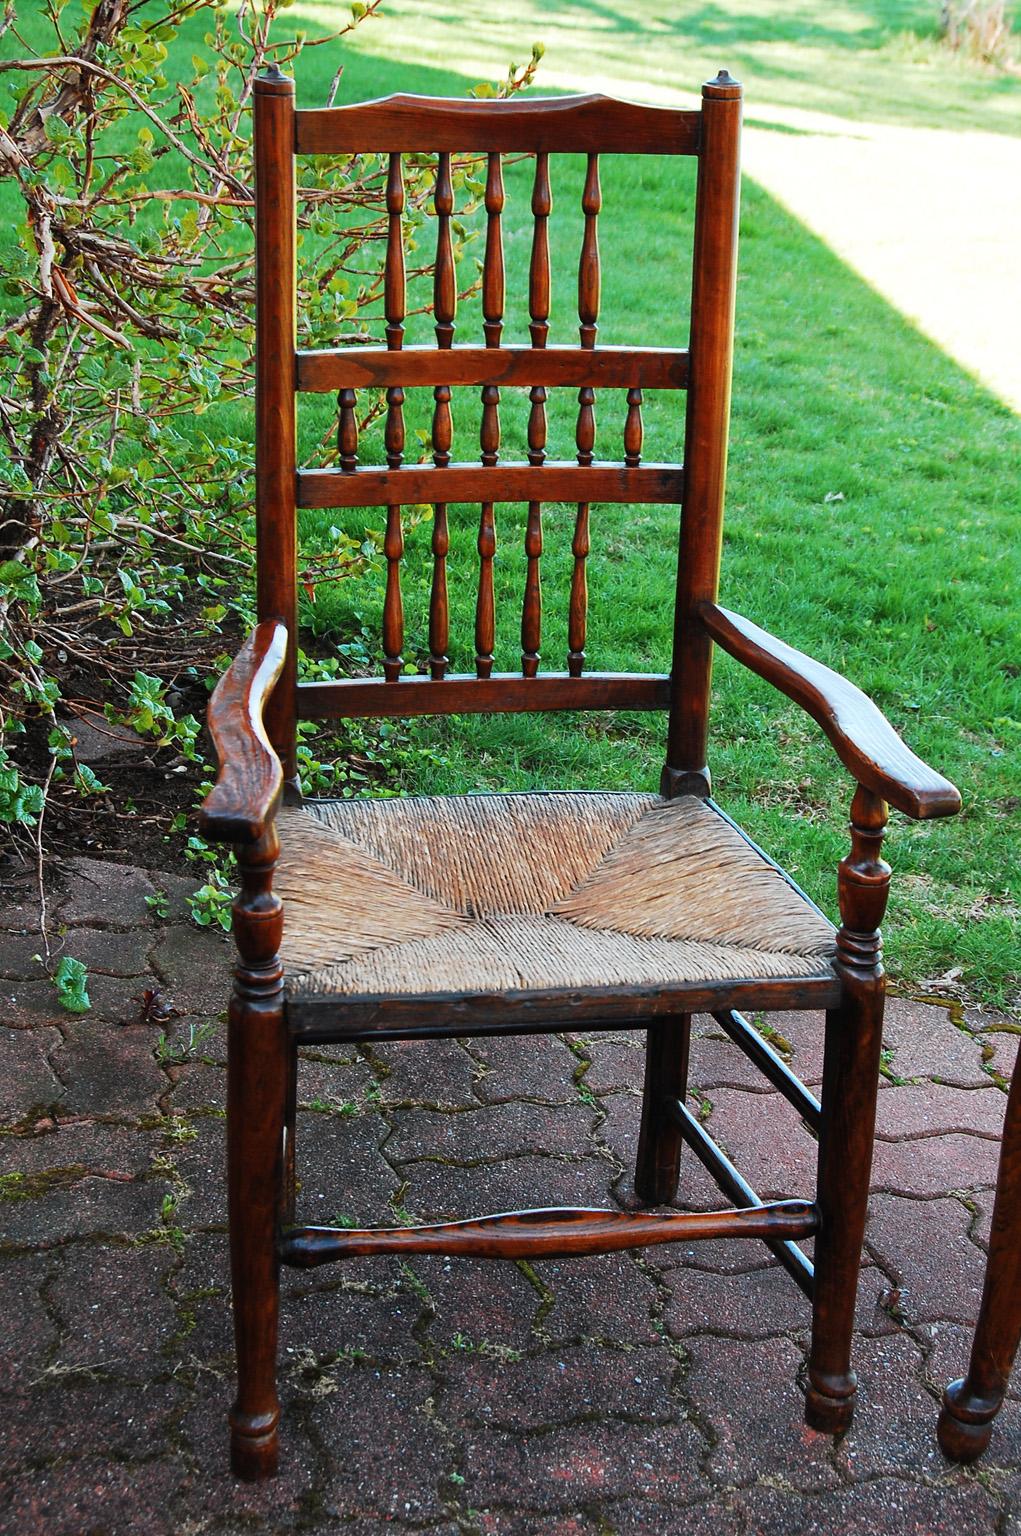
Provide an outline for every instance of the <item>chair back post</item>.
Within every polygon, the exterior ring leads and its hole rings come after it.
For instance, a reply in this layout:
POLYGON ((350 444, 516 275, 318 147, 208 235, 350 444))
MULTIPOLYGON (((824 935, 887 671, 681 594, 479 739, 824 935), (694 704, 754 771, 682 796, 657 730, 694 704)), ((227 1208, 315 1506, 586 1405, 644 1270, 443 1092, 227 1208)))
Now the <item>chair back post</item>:
POLYGON ((257 612, 260 620, 281 619, 289 629, 286 661, 264 714, 267 733, 282 763, 285 781, 296 780, 296 713, 297 655, 295 222, 296 218, 294 82, 272 65, 254 81, 254 135, 256 270, 256 462, 257 612))
POLYGON ((707 738, 713 643, 697 619, 698 604, 717 599, 730 410, 739 202, 739 159, 742 87, 723 70, 703 87, 702 128, 696 198, 688 394, 685 441, 685 479, 681 524, 667 753, 660 789, 667 798, 683 794, 709 795, 711 782, 707 761, 707 738))

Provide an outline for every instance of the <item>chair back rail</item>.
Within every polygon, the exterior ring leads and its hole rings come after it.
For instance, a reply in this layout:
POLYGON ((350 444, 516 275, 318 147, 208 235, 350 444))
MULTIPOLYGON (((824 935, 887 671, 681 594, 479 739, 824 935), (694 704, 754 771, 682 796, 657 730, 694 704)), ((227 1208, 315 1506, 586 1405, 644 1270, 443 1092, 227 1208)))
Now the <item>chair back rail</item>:
POLYGON ((732 342, 740 87, 724 74, 704 87, 701 111, 654 108, 598 96, 483 102, 398 96, 346 107, 295 111, 292 82, 271 71, 255 83, 258 287, 257 450, 260 617, 281 617, 293 636, 296 626, 296 519, 298 508, 385 507, 382 678, 297 685, 293 647, 267 717, 270 735, 293 779, 296 719, 542 709, 626 708, 670 710, 665 792, 703 791, 711 643, 695 615, 717 593, 732 342), (687 349, 599 345, 601 154, 695 155, 698 159, 691 333, 687 349), (386 344, 298 350, 295 343, 295 155, 362 153, 385 155, 383 300, 386 344), (598 503, 681 504, 678 598, 670 675, 586 673, 591 506, 598 503), (432 303, 436 344, 404 346, 407 309, 404 154, 436 155, 432 205, 436 238, 432 303), (452 155, 484 156, 485 251, 481 281, 483 345, 456 341, 458 295, 451 229, 455 211, 452 155), (578 344, 549 346, 551 302, 550 222, 558 155, 585 155, 577 286, 578 344), (502 344, 506 298, 503 158, 506 154, 534 156, 528 296, 530 346, 502 344), (448 505, 479 503, 473 676, 449 675, 448 505), (508 501, 525 504, 520 673, 495 673, 494 561, 499 545, 497 508, 508 501), (542 671, 543 505, 552 501, 574 504, 565 671, 542 671), (426 676, 405 673, 403 574, 406 506, 433 505, 426 676), (295 400, 297 392, 337 392, 337 467, 296 469, 295 400), (687 389, 685 465, 642 462, 645 391, 687 389), (566 386, 579 390, 573 461, 547 458, 547 389, 566 386), (453 463, 452 391, 463 385, 482 391, 478 460, 453 463), (528 388, 526 463, 501 461, 501 388, 528 388), (359 391, 383 390, 385 466, 359 463, 359 391), (431 388, 433 403, 427 462, 407 462, 404 408, 408 388, 431 388), (597 391, 622 391, 623 462, 597 458, 597 391))

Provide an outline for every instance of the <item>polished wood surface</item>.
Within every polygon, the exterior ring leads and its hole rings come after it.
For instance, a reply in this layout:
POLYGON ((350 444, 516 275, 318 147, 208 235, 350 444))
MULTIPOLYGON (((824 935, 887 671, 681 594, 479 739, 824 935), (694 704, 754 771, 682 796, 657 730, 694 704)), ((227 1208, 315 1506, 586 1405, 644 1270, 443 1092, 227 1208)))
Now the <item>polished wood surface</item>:
POLYGON ((199 812, 200 831, 209 839, 249 844, 261 838, 279 803, 283 787, 282 765, 268 738, 263 720, 267 702, 285 666, 289 634, 282 620, 266 620, 258 625, 217 685, 209 706, 208 722, 219 767, 216 781, 199 812))
POLYGON ((778 640, 746 619, 709 603, 698 609, 698 616, 706 631, 729 653, 803 707, 823 729, 845 765, 857 781, 914 819, 955 815, 962 805, 958 789, 914 755, 872 701, 836 672, 778 640))
POLYGON ((973 1462, 985 1451, 992 1435, 995 1419, 1002 1406, 1021 1339, 1021 1070, 1015 1065, 1007 1102, 984 1286, 966 1377, 948 1385, 938 1423, 938 1439, 944 1454, 955 1461, 973 1462))
POLYGON ((257 843, 237 845, 240 890, 234 904, 234 936, 239 955, 228 1013, 227 1185, 234 1326, 238 1370, 237 1393, 230 1415, 232 1468, 237 1475, 250 1481, 271 1475, 277 1467, 279 1406, 276 1384, 276 1366, 279 1284, 276 1244, 284 1209, 283 1147, 290 1050, 284 1019, 283 972, 278 956, 283 920, 282 904, 272 890, 272 877, 280 846, 273 825, 257 843))
POLYGON ((360 104, 336 108, 300 110, 296 115, 294 144, 297 153, 473 151, 479 152, 574 153, 597 149, 605 153, 672 155, 698 153, 701 122, 700 112, 644 106, 599 95, 552 98, 514 98, 506 101, 462 100, 399 94, 360 104))
POLYGON ((509 1259, 576 1257, 639 1248, 659 1243, 748 1236, 766 1241, 788 1241, 813 1236, 818 1228, 817 1210, 809 1201, 789 1200, 721 1212, 649 1214, 578 1208, 554 1208, 498 1214, 476 1219, 410 1228, 354 1229, 307 1226, 284 1232, 281 1243, 282 1262, 304 1269, 339 1259, 384 1254, 432 1254, 509 1259))
MULTIPOLYGON (((425 504, 460 502, 587 501, 624 504, 681 503, 685 476, 678 466, 661 464, 630 468, 620 464, 597 462, 585 468, 571 462, 544 462, 537 457, 534 464, 500 464, 492 468, 460 463, 443 466, 414 464, 398 468, 364 467, 350 474, 338 469, 301 470, 297 475, 297 505, 304 508, 338 508, 386 505, 395 502, 425 504)), ((538 423, 544 412, 545 391, 538 385, 532 392, 533 435, 538 442, 538 423)))
MULTIPOLYGON (((443 381, 456 385, 556 386, 577 387, 590 382, 605 388, 681 389, 686 386, 688 374, 688 350, 673 348, 656 349, 601 346, 589 351, 577 346, 532 347, 494 344, 490 347, 456 344, 442 357, 435 347, 405 347, 398 358, 388 349, 372 346, 349 346, 333 349, 299 351, 296 356, 296 388, 309 392, 328 392, 344 387, 385 387, 399 380, 406 387, 432 387, 443 381)), ((497 320, 483 322, 495 330, 497 320)))
POLYGON ((885 985, 880 927, 886 909, 891 871, 881 856, 887 813, 885 801, 859 785, 851 806, 851 851, 838 867, 838 899, 842 921, 837 934, 836 970, 842 985, 841 1000, 827 1012, 819 1136, 817 1196, 825 1238, 816 1244, 812 1334, 805 1419, 814 1429, 842 1434, 851 1424, 858 1382, 850 1361, 857 1287, 850 1280, 858 1271, 866 1221, 882 1037, 885 985))
POLYGON ((255 80, 253 142, 256 203, 259 210, 255 234, 256 279, 255 436, 256 459, 257 609, 259 620, 280 619, 286 624, 289 640, 284 666, 265 713, 266 731, 282 763, 285 781, 296 781, 295 688, 297 677, 297 548, 295 507, 296 403, 292 384, 296 335, 295 297, 296 187, 292 149, 294 125, 294 83, 273 67, 255 80))
MULTIPOLYGON (((421 676, 406 676, 390 684, 376 679, 352 679, 299 684, 297 691, 298 717, 304 719, 395 717, 445 714, 522 712, 536 710, 628 709, 638 711, 667 709, 669 701, 669 679, 666 675, 590 673, 583 677, 543 673, 529 677, 508 673, 488 676, 481 670, 478 675, 449 675, 440 681, 421 676)), ((491 644, 491 620, 485 619, 489 627, 481 636, 491 644)), ((491 651, 482 662, 491 661, 491 651)))
POLYGON ((661 789, 665 795, 710 792, 711 784, 707 753, 712 644, 696 617, 700 603, 716 600, 719 577, 730 407, 740 193, 741 88, 725 71, 704 86, 695 216, 688 387, 685 433, 686 480, 680 536, 671 672, 673 692, 661 789))
MULTIPOLYGON (((672 111, 594 97, 450 102, 411 97, 294 113, 292 84, 272 69, 256 83, 258 629, 217 691, 210 715, 222 770, 204 811, 204 829, 237 842, 241 888, 233 912, 239 959, 229 1023, 228 1161, 238 1395, 231 1417, 232 1464, 241 1476, 265 1476, 276 1466, 278 1261, 306 1265, 368 1253, 455 1253, 518 1258, 587 1253, 716 1235, 762 1238, 813 1303, 807 1420, 831 1432, 847 1428, 856 1396, 850 1349, 871 1156, 884 992, 880 931, 891 872, 880 856, 888 802, 918 817, 953 814, 958 792, 913 756, 866 698, 835 674, 717 605, 734 327, 741 89, 724 71, 704 87, 700 111, 672 111), (858 783, 851 814, 851 850, 840 866, 836 961, 821 954, 817 974, 542 991, 467 992, 342 998, 325 992, 285 996, 279 954, 284 913, 272 885, 277 846, 274 818, 284 778, 294 781, 296 720, 574 709, 668 710, 663 795, 709 794, 708 721, 713 646, 719 643, 817 718, 858 783), (295 1054, 299 1045, 620 1029, 646 1030, 646 1071, 635 1185, 646 1203, 674 1199, 683 1145, 703 1163, 736 1210, 705 1215, 575 1211, 517 1212, 431 1227, 346 1231, 294 1225, 295 1054), (601 347, 600 156, 610 153, 698 156, 689 348, 601 347), (297 351, 294 326, 294 153, 378 155, 385 177, 383 308, 386 344, 297 351), (296 508, 383 507, 385 514, 381 676, 296 685, 296 508), (587 672, 593 503, 681 505, 677 597, 669 675, 587 672), (819 1135, 817 1202, 766 1204, 686 1106, 690 1018, 708 1011, 819 1135), (485 156, 481 335, 456 344, 458 287, 452 239, 459 154, 485 156), (585 155, 577 278, 578 345, 549 347, 556 282, 549 231, 564 152, 585 155), (415 228, 416 247, 432 228, 434 346, 404 347, 408 300, 403 153, 436 158, 432 209, 415 228), (530 346, 503 346, 508 281, 504 253, 504 154, 532 157, 527 299, 530 346), (573 505, 566 672, 541 671, 545 502, 573 505), (473 675, 449 676, 450 624, 449 503, 478 505, 473 675), (427 675, 404 675, 404 506, 432 503, 427 675), (744 1017, 754 1009, 826 1008, 827 1026, 821 1103, 744 1017), (501 542, 500 555, 520 572, 521 672, 495 672, 497 504, 526 503, 524 538, 501 542), (299 390, 337 393, 337 468, 294 468, 295 395, 299 390), (644 463, 643 391, 686 388, 685 465, 644 463), (547 390, 578 388, 574 463, 547 460, 547 390), (526 464, 501 461, 501 389, 528 389, 526 464), (405 391, 419 386, 434 392, 427 464, 407 463, 405 391), (459 396, 462 386, 482 391, 477 460, 453 463, 459 396), (384 465, 364 464, 358 424, 374 409, 364 390, 382 390, 384 465), (596 458, 604 422, 623 430, 623 461, 596 458), (814 1234, 815 1267, 797 1243, 814 1234)), ((969 1386, 950 1390, 947 1411, 971 1446, 996 1411, 1010 1361, 1017 1273, 1002 1257, 991 1273, 969 1386)), ((1020 1155, 1005 1150, 1001 1229, 1016 1232, 1020 1155)))
POLYGON ((567 991, 494 993, 486 990, 483 977, 477 993, 430 994, 427 1013, 418 997, 388 994, 348 1000, 329 995, 305 994, 288 1002, 288 1024, 299 1043, 408 1039, 541 1033, 557 1030, 600 1030, 642 1026, 686 1012, 714 1012, 728 1007, 745 1011, 827 1008, 841 999, 841 985, 829 965, 816 977, 688 982, 678 980, 675 985, 573 987, 567 991))

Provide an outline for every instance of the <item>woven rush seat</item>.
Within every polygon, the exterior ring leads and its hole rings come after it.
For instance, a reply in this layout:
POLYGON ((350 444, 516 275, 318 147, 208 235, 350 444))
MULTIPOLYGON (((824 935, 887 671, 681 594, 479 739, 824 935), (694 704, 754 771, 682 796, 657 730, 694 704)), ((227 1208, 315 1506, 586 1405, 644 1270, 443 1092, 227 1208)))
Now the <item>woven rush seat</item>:
POLYGON ((829 972, 835 932, 825 917, 713 806, 691 796, 670 800, 639 793, 512 793, 380 800, 313 801, 280 813, 281 858, 275 883, 286 912, 282 953, 289 997, 460 994, 820 976, 829 972))

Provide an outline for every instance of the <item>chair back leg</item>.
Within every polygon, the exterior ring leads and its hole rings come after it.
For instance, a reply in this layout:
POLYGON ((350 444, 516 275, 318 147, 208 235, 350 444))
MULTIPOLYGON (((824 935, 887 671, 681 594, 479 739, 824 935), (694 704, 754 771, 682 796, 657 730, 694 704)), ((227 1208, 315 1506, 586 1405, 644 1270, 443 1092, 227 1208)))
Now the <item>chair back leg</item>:
POLYGON ((989 1444, 994 1420, 1002 1405, 1012 1367, 1021 1339, 1021 1069, 1015 1067, 1007 1105, 985 1281, 967 1377, 948 1386, 938 1425, 938 1439, 944 1454, 955 1461, 974 1461, 989 1444))
POLYGON ((670 1100, 684 1102, 687 1095, 690 1041, 691 1014, 679 1014, 656 1022, 647 1031, 645 1074, 641 1123, 635 1173, 635 1188, 640 1199, 649 1205, 666 1205, 672 1202, 677 1192, 682 1139, 677 1119, 670 1106, 670 1100))

